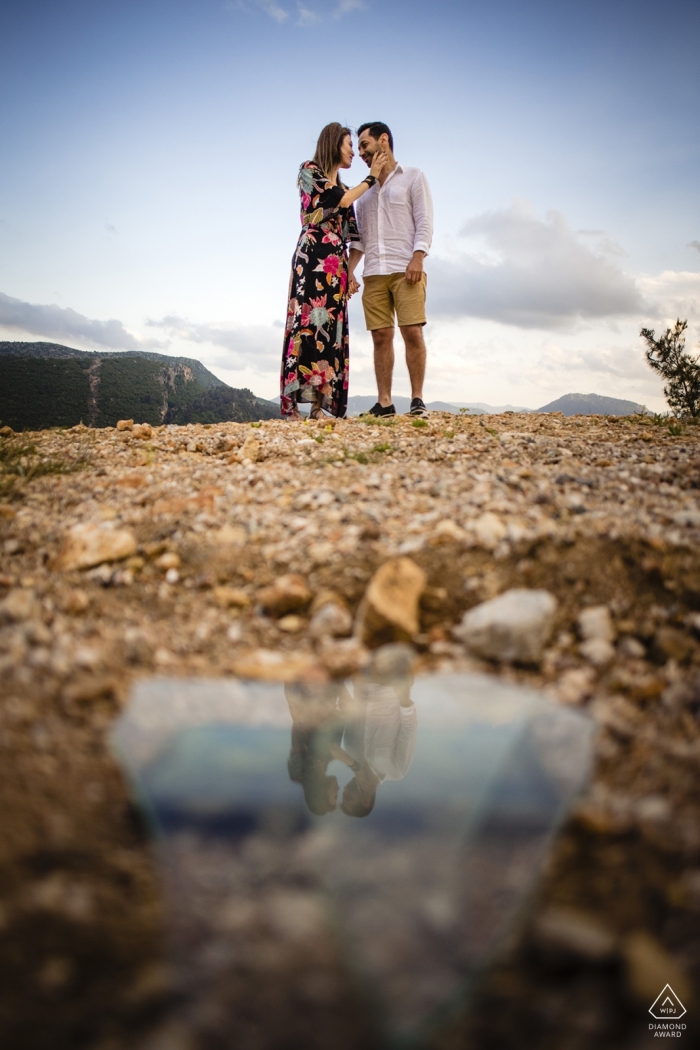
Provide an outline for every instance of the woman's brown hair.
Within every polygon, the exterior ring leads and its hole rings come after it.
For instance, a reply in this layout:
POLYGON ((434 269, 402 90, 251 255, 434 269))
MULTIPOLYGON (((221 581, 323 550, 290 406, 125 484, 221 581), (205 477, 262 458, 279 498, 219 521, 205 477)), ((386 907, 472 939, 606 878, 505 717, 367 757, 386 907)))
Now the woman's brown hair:
MULTIPOLYGON (((345 137, 352 134, 350 129, 334 122, 325 126, 320 133, 312 163, 317 164, 328 178, 334 169, 338 169, 341 161, 341 147, 345 137)), ((339 186, 346 188, 341 181, 338 172, 337 181, 339 186)))

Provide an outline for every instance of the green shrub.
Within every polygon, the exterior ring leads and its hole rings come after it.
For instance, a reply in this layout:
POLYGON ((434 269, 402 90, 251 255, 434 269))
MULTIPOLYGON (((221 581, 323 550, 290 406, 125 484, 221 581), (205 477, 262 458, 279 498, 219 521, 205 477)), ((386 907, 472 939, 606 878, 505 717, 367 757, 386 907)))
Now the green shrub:
POLYGON ((679 417, 700 417, 700 365, 697 355, 692 355, 685 350, 685 342, 683 335, 687 328, 687 321, 678 319, 673 328, 667 328, 665 333, 657 341, 654 330, 643 328, 640 333, 647 345, 645 353, 646 359, 652 369, 661 375, 668 383, 664 387, 664 395, 669 405, 679 417))

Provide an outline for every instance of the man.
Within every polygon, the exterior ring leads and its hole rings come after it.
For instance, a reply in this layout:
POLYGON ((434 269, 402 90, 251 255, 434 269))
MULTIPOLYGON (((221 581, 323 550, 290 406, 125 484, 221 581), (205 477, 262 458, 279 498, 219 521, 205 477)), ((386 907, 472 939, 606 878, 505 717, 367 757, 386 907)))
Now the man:
POLYGON ((406 359, 411 385, 411 416, 427 415, 423 399, 426 352, 422 329, 426 322, 425 308, 426 278, 422 263, 431 246, 433 219, 432 199, 426 178, 419 169, 398 164, 393 153, 393 136, 387 125, 380 122, 364 123, 358 130, 358 150, 364 162, 371 167, 373 157, 379 151, 386 153, 387 162, 377 181, 354 205, 361 240, 353 242, 349 258, 349 291, 354 292, 360 287, 353 274, 364 253, 364 286, 362 299, 367 328, 372 332, 378 401, 370 410, 371 416, 395 415, 391 393, 394 359, 394 329, 396 316, 405 345, 406 359))
POLYGON ((398 677, 393 681, 376 676, 360 676, 354 682, 354 699, 355 707, 345 725, 341 748, 335 754, 353 769, 355 776, 345 785, 340 806, 346 815, 360 818, 368 815, 374 807, 378 786, 385 781, 403 779, 410 769, 416 748, 417 722, 416 709, 410 695, 411 680, 408 676, 398 677))

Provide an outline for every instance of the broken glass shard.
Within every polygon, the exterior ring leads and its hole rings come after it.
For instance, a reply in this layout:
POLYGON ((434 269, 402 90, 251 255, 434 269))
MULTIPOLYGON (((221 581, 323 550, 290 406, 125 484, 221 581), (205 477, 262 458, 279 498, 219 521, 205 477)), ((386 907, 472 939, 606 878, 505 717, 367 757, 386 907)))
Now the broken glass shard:
MULTIPOLYGON (((337 991, 337 973, 350 973, 368 1012, 387 1042, 409 1043, 425 1034, 450 1007, 457 1006, 510 931, 539 874, 554 833, 587 779, 591 757, 591 722, 579 713, 550 704, 540 694, 481 675, 439 674, 420 677, 382 672, 377 660, 369 671, 346 683, 266 683, 231 680, 143 680, 135 686, 129 706, 113 732, 112 743, 157 834, 171 907, 180 991, 193 1005, 189 1023, 196 1028, 199 1015, 233 1016, 241 1008, 242 972, 309 987, 323 975, 337 991)), ((296 992, 285 1009, 299 1010, 296 992)))

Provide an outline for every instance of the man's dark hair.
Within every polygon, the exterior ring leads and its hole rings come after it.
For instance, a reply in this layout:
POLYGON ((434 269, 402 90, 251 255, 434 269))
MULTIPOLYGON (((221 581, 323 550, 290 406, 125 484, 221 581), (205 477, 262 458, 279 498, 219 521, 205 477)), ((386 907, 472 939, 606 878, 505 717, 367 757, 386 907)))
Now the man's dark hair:
POLYGON ((392 132, 386 124, 382 122, 370 122, 362 124, 357 131, 358 138, 364 130, 368 130, 371 136, 378 140, 382 134, 387 134, 390 147, 392 154, 394 148, 392 132))

